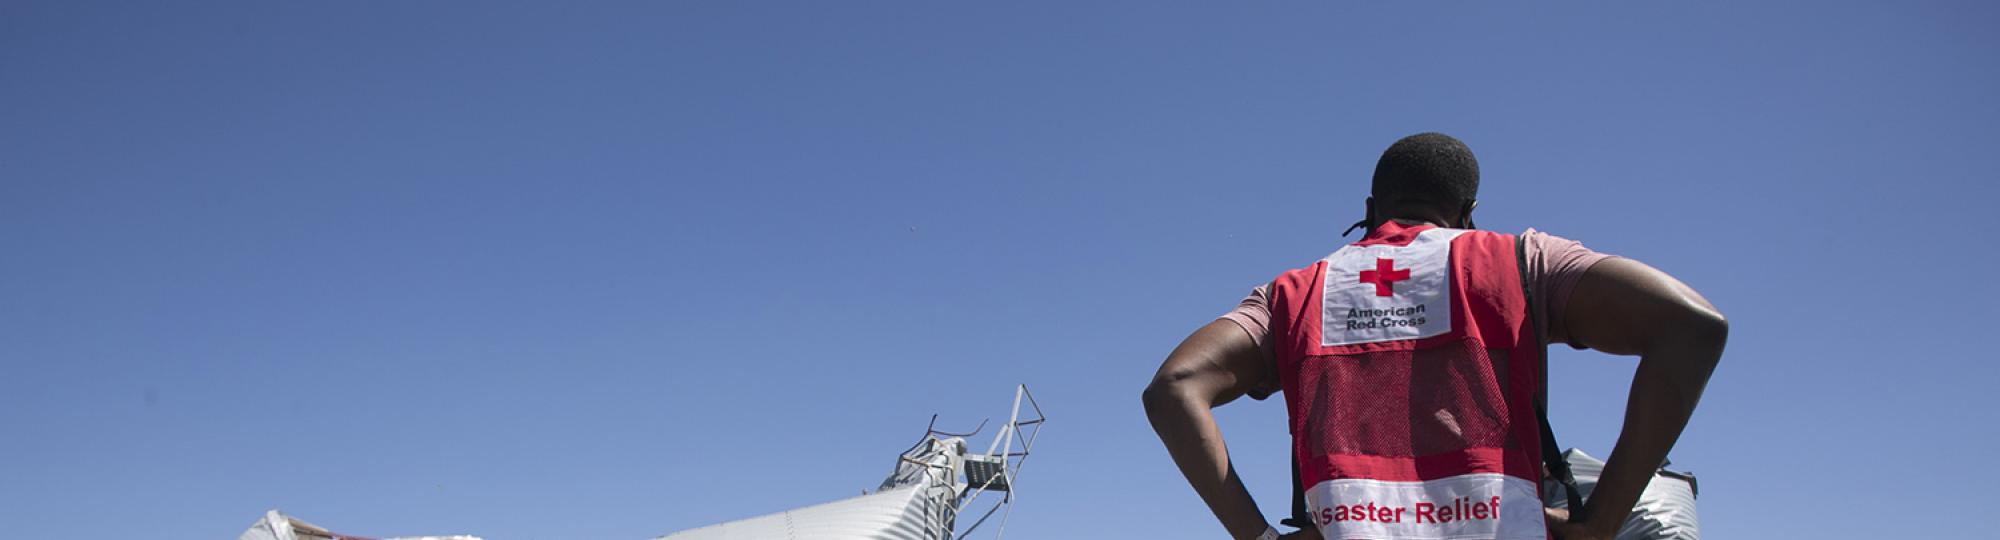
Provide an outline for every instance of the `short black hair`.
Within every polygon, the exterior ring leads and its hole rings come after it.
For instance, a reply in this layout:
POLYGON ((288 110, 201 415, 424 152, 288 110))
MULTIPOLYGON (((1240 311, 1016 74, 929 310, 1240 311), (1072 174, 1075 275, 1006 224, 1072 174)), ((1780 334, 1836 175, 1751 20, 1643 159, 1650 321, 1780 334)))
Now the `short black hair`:
POLYGON ((1378 162, 1372 180, 1371 195, 1379 200, 1421 201, 1453 207, 1476 200, 1479 182, 1478 164, 1471 150, 1460 140, 1442 133, 1428 132, 1402 138, 1385 150, 1378 162))

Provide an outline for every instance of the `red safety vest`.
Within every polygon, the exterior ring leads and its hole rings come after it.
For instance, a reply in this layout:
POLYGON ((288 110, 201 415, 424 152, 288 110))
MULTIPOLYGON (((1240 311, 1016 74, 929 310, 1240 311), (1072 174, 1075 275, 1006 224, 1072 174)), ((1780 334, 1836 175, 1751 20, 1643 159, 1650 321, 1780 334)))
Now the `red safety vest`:
POLYGON ((1541 350, 1528 313, 1511 234, 1387 223, 1311 266, 1285 273, 1273 281, 1271 338, 1286 402, 1301 484, 1312 519, 1328 539, 1543 539, 1546 535, 1540 494, 1540 432, 1534 406, 1541 350))

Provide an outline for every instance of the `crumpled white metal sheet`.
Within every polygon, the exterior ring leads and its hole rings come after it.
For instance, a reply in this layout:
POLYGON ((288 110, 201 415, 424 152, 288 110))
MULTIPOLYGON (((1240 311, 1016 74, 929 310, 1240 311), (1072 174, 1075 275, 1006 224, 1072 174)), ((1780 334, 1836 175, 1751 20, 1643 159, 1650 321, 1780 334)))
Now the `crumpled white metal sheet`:
MULTIPOLYGON (((277 510, 269 510, 265 516, 239 536, 239 540, 375 540, 371 538, 339 534, 283 514, 277 510)), ((381 540, 482 540, 476 536, 456 535, 444 536, 392 537, 381 540)))
MULTIPOLYGON (((1614 540, 1698 540, 1700 531, 1696 509, 1695 486, 1688 480, 1672 474, 1663 473, 1655 475, 1643 492, 1639 501, 1614 540)), ((1576 449, 1571 449, 1563 455, 1571 468, 1580 493, 1587 499, 1602 473, 1604 463, 1576 449)), ((1544 489, 1545 503, 1557 507, 1567 507, 1566 496, 1557 489, 1549 489, 1546 484, 1544 489)))

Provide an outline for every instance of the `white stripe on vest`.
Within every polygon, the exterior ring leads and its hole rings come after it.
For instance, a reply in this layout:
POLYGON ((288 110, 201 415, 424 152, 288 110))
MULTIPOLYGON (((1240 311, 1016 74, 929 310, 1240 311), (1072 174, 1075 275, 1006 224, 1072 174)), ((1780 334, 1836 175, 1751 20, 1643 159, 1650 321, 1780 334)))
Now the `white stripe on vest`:
POLYGON ((1463 539, 1540 540, 1545 538, 1542 505, 1532 481, 1493 473, 1476 473, 1423 482, 1394 482, 1358 479, 1324 480, 1305 493, 1312 516, 1325 537, 1343 539, 1456 540, 1463 539))
POLYGON ((1449 263, 1452 240, 1466 230, 1435 228, 1421 232, 1409 245, 1346 246, 1328 256, 1322 297, 1321 346, 1330 346, 1417 339, 1441 335, 1451 330, 1450 281, 1449 263))

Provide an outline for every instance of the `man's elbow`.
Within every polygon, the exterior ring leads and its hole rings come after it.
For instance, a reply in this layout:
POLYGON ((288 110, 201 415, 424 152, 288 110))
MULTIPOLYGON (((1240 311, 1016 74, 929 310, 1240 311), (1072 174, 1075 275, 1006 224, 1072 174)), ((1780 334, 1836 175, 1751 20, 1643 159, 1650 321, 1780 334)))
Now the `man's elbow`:
POLYGON ((1721 353, 1726 345, 1729 332, 1729 320, 1717 310, 1709 306, 1696 306, 1685 315, 1677 326, 1681 329, 1680 342, 1709 354, 1701 355, 1712 365, 1720 360, 1721 353))
POLYGON ((1151 414, 1158 409, 1176 400, 1172 382, 1161 377, 1156 377, 1141 391, 1141 401, 1146 411, 1151 414))
POLYGON ((1693 324, 1695 337, 1705 343, 1709 343, 1719 350, 1726 344, 1729 332, 1729 322, 1725 316, 1713 308, 1708 308, 1700 311, 1693 324))
POLYGON ((1142 403, 1149 415, 1161 410, 1185 406, 1190 397, 1189 386, 1195 374, 1172 370, 1163 370, 1156 375, 1142 392, 1142 403))

